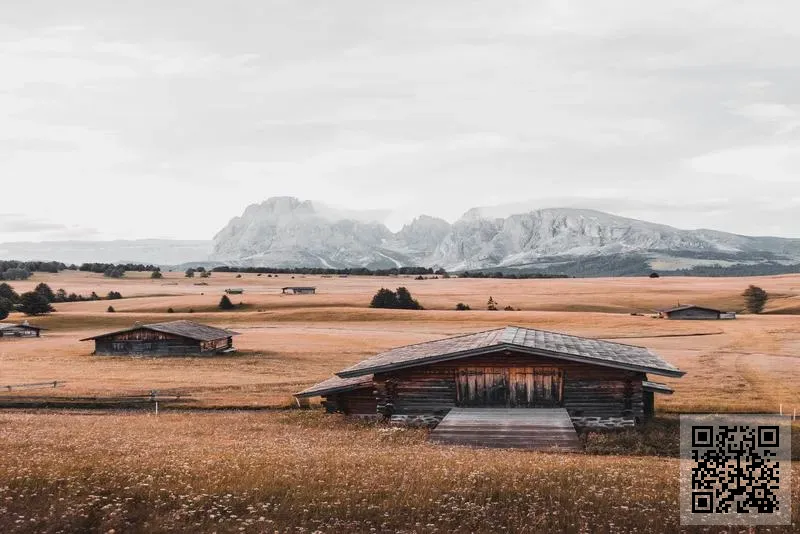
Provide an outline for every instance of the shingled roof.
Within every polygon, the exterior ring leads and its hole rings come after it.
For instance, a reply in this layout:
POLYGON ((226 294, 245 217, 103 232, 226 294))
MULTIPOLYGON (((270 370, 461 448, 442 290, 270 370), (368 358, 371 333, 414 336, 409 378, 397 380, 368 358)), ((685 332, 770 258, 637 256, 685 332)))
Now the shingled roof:
POLYGON ((200 341, 212 341, 238 335, 238 333, 230 330, 222 329, 186 320, 178 320, 169 322, 141 325, 136 325, 130 328, 106 333, 80 340, 87 341, 116 335, 142 329, 150 330, 180 336, 189 339, 200 341))
POLYGON ((335 376, 293 395, 296 397, 311 397, 348 391, 372 385, 373 375, 369 374, 350 378, 343 378, 335 376))
POLYGON ((722 313, 721 311, 713 308, 706 307, 689 304, 690 305, 682 305, 670 308, 655 310, 663 313, 669 313, 691 309, 697 309, 715 312, 716 313, 722 313))
POLYGON ((336 373, 339 377, 348 378, 429 364, 441 361, 457 359, 506 349, 537 354, 559 359, 668 376, 679 377, 686 374, 643 347, 574 336, 560 333, 510 326, 502 328, 396 348, 376 355, 336 373))

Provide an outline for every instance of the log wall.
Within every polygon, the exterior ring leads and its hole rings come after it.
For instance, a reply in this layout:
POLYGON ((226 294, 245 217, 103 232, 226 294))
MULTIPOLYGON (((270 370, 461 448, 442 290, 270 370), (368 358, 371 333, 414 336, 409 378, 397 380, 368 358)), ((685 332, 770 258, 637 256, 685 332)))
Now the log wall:
POLYGON ((458 404, 456 388, 458 369, 466 367, 502 368, 517 367, 543 367, 560 369, 563 373, 563 389, 561 405, 576 419, 620 418, 642 421, 644 414, 642 382, 645 377, 644 373, 628 371, 531 355, 510 352, 479 356, 434 364, 423 367, 376 374, 374 381, 378 412, 388 417, 395 415, 410 416, 427 414, 442 415, 458 404))

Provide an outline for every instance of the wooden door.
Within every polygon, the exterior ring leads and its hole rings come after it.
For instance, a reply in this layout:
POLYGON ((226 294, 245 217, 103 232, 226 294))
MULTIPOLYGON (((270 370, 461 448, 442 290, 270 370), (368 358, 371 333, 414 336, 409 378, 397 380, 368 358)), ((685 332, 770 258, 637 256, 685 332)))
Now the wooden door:
POLYGON ((556 407, 562 405, 563 371, 557 368, 535 367, 496 368, 486 367, 464 367, 457 370, 457 405, 464 407, 556 407))
POLYGON ((459 369, 457 379, 457 397, 459 406, 472 407, 501 407, 507 405, 508 391, 507 377, 504 369, 500 368, 468 367, 459 369))

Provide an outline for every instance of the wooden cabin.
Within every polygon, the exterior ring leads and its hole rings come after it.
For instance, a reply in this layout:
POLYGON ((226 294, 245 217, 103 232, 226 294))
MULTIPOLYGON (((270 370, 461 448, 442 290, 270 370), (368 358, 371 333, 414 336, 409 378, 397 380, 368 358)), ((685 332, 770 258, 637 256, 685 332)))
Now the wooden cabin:
POLYGON ((552 332, 510 326, 497 329, 402 347, 378 354, 339 372, 332 378, 296 394, 298 399, 320 396, 327 411, 366 417, 377 417, 413 424, 419 421, 441 420, 452 408, 564 408, 576 427, 617 427, 637 425, 654 414, 654 393, 671 393, 670 387, 649 380, 650 375, 679 377, 685 374, 646 348, 552 332))
POLYGON ((240 288, 227 288, 229 289, 225 289, 225 293, 231 295, 235 295, 242 294, 244 293, 244 289, 240 288))
POLYGON ((239 333, 188 321, 181 320, 169 322, 143 325, 139 324, 127 329, 98 335, 80 341, 95 341, 95 355, 127 355, 150 356, 191 355, 215 355, 235 351, 231 338, 239 333))
POLYGON ((659 318, 663 318, 675 320, 708 320, 731 319, 735 318, 735 313, 725 312, 711 308, 693 305, 684 305, 666 309, 658 310, 659 318))
POLYGON ((26 322, 20 324, 6 323, 0 323, 0 338, 19 338, 23 337, 27 338, 34 337, 39 338, 43 329, 43 328, 30 325, 26 322))
POLYGON ((315 294, 316 288, 309 286, 290 286, 288 287, 282 287, 282 294, 315 294))

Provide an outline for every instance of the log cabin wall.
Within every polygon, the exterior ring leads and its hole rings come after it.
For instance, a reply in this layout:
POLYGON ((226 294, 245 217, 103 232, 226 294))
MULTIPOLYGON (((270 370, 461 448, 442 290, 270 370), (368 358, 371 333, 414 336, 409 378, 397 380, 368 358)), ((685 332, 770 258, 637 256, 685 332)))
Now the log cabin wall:
POLYGON ((158 356, 169 355, 182 355, 203 354, 200 341, 194 340, 171 334, 142 329, 122 333, 107 337, 95 339, 95 354, 100 355, 154 355, 158 356))
POLYGON ((457 379, 459 369, 470 368, 496 369, 500 371, 510 368, 537 368, 560 369, 563 374, 563 389, 560 395, 560 405, 567 409, 576 426, 627 426, 642 421, 644 414, 642 383, 646 374, 641 373, 509 351, 433 364, 428 366, 375 374, 375 391, 378 412, 385 416, 396 418, 412 418, 425 415, 445 416, 451 407, 458 406, 457 379))
POLYGON ((688 309, 672 311, 666 314, 668 319, 677 320, 712 320, 720 318, 720 312, 713 310, 698 308, 688 308, 688 309))
POLYGON ((328 413, 342 413, 362 417, 376 417, 378 414, 376 397, 372 386, 339 393, 323 396, 322 404, 328 413))

